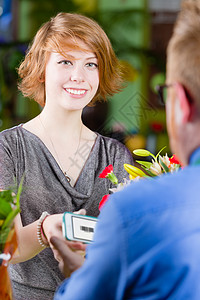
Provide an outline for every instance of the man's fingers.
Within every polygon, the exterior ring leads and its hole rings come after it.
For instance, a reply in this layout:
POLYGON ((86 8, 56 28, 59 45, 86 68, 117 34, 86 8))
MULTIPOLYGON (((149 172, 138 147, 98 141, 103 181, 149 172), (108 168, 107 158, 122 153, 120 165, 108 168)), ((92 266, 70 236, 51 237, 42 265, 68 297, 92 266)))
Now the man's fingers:
POLYGON ((72 249, 73 250, 81 250, 85 251, 87 247, 87 244, 82 244, 84 243, 73 241, 75 242, 71 241, 66 242, 68 243, 68 247, 72 249))
POLYGON ((57 250, 53 250, 55 254, 56 258, 59 262, 59 266, 64 275, 67 277, 74 271, 80 267, 83 264, 84 260, 83 255, 84 253, 79 254, 75 252, 72 251, 68 246, 67 241, 66 241, 63 239, 58 238, 54 236, 53 235, 50 239, 50 244, 57 250))
POLYGON ((62 257, 60 255, 57 250, 53 250, 54 257, 58 262, 62 261, 62 257))
POLYGON ((65 254, 69 251, 72 251, 70 250, 69 250, 68 246, 63 239, 61 241, 61 239, 54 236, 53 236, 50 238, 50 242, 55 248, 62 257, 67 255, 65 254))
MULTIPOLYGON (((50 242, 56 250, 53 251, 57 254, 58 253, 57 257, 62 257, 62 259, 63 259, 67 262, 69 261, 71 263, 76 259, 77 255, 68 245, 68 242, 63 239, 61 239, 57 237, 54 236, 50 238, 50 242)), ((83 250, 85 249, 81 249, 83 248, 78 247, 79 250, 83 250)))

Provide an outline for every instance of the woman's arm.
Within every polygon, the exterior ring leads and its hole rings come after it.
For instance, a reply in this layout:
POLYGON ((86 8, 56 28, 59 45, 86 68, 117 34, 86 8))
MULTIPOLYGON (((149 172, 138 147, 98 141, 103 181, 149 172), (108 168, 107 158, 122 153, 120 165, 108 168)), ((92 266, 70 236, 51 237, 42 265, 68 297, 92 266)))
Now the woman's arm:
MULTIPOLYGON (((39 220, 36 221, 28 225, 23 227, 21 219, 20 214, 16 216, 15 221, 15 226, 17 234, 18 242, 18 251, 16 251, 11 261, 13 264, 25 261, 30 259, 36 255, 40 252, 46 248, 39 244, 37 233, 37 227, 39 220)), ((45 234, 47 238, 47 240, 41 235, 42 239, 44 243, 48 244, 51 237, 52 236, 62 237, 62 218, 63 214, 54 214, 56 215, 51 215, 46 218, 43 223, 43 226, 45 234)))
POLYGON ((18 214, 15 219, 15 225, 17 236, 18 244, 18 248, 10 262, 14 264, 15 263, 17 263, 25 261, 33 257, 38 253, 44 249, 39 243, 37 237, 37 226, 38 220, 24 227, 22 225, 20 214, 18 214))
MULTIPOLYGON (((28 225, 23 227, 21 219, 20 214, 18 214, 15 219, 15 226, 17 234, 18 240, 18 251, 16 251, 11 261, 12 264, 22 262, 30 259, 46 248, 42 247, 38 240, 37 234, 39 219, 36 221, 28 225)), ((41 237, 44 244, 48 244, 52 247, 50 240, 53 235, 63 240, 62 227, 62 222, 63 214, 53 214, 55 215, 50 215, 43 220, 42 224, 43 232, 45 233, 46 239, 42 234, 41 237)), ((85 250, 83 243, 72 242, 68 242, 68 246, 74 249, 81 250, 85 250)), ((78 211, 74 212, 75 213, 84 215, 87 213, 83 208, 78 211)), ((55 252, 54 250, 53 248, 53 252, 55 252)))

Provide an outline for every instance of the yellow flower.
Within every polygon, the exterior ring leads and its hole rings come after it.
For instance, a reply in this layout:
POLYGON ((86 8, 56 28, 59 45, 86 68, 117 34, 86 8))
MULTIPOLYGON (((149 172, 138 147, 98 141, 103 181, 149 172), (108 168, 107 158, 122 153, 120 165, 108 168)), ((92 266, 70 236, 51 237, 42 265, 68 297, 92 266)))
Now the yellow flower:
POLYGON ((124 164, 124 168, 132 177, 133 180, 134 178, 139 176, 140 177, 148 177, 143 171, 136 167, 132 165, 128 164, 124 164))
POLYGON ((145 149, 137 149, 133 151, 134 154, 140 156, 144 156, 144 157, 152 155, 151 154, 151 152, 145 149))

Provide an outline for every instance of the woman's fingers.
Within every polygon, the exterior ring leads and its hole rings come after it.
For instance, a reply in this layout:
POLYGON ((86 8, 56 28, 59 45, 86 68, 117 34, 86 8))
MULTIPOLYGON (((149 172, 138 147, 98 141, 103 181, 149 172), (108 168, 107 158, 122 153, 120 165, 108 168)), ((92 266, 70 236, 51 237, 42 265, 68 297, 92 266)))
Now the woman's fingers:
POLYGON ((86 215, 86 210, 85 209, 81 209, 79 210, 74 212, 75 214, 86 215))

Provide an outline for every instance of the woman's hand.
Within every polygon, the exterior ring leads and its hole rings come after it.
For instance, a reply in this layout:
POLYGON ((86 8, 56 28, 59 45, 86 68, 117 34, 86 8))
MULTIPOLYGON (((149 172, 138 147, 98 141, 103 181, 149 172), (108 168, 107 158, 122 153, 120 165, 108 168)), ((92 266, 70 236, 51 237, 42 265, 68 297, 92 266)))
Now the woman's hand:
MULTIPOLYGON (((55 214, 51 215, 48 215, 50 216, 46 217, 42 224, 42 228, 46 239, 48 240, 46 241, 44 240, 45 243, 50 243, 50 240, 51 236, 54 236, 62 238, 62 222, 63 214, 55 214)), ((44 236, 41 237, 44 239, 44 236)))
MULTIPOLYGON (((63 214, 55 214, 51 215, 48 215, 50 216, 46 217, 42 224, 42 228, 47 240, 43 242, 48 242, 50 245, 50 239, 53 235, 54 236, 61 238, 63 237, 62 230, 62 226, 63 214)), ((77 214, 85 215, 86 213, 85 209, 80 209, 79 211, 73 212, 77 214)))
MULTIPOLYGON (((23 262, 30 259, 39 253, 43 249, 38 241, 37 232, 38 220, 28 225, 24 226, 22 224, 21 217, 19 213, 15 218, 15 226, 17 234, 18 240, 18 249, 10 262, 14 264, 17 263, 23 262)), ((49 244, 51 236, 55 236, 59 237, 63 240, 62 229, 62 220, 63 214, 54 214, 56 215, 51 215, 46 218, 43 222, 43 229, 47 239, 46 241, 44 237, 41 238, 44 238, 43 242, 47 244, 47 241, 49 244)), ((84 250, 85 246, 81 243, 69 242, 72 249, 84 250)), ((77 212, 84 215, 86 210, 81 210, 77 212)), ((50 247, 52 246, 50 242, 50 247)))
MULTIPOLYGON (((71 273, 78 268, 83 264, 84 260, 86 245, 80 242, 72 241, 68 241, 63 237, 62 230, 62 224, 63 214, 54 214, 56 215, 51 215, 46 218, 43 223, 43 230, 49 244, 53 252, 55 258, 59 263, 59 267, 61 271, 67 278, 71 273)), ((86 213, 85 208, 80 210, 73 213, 85 215, 86 213)))

